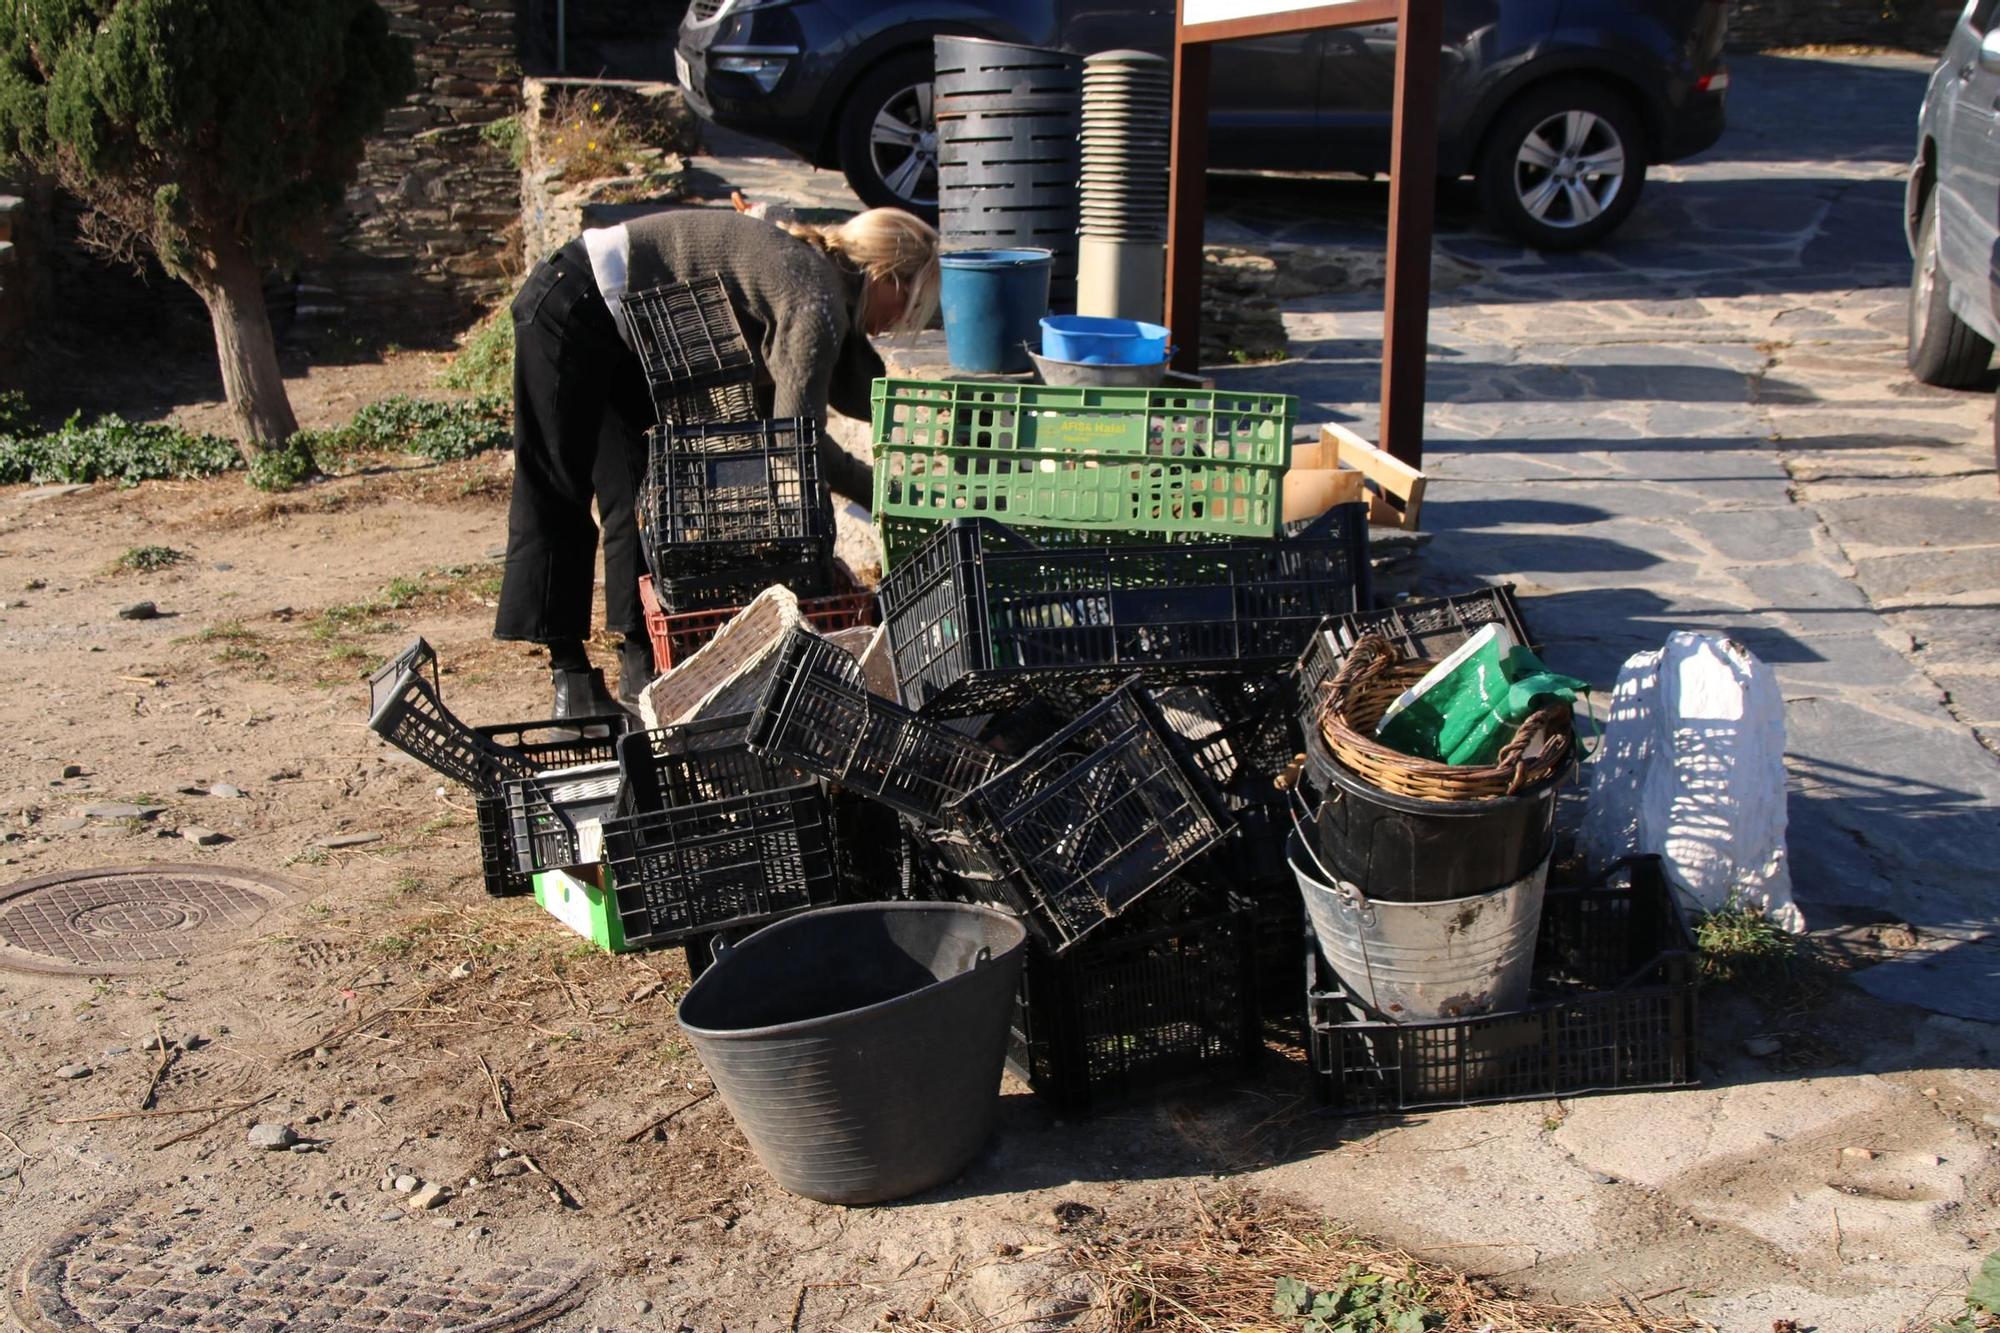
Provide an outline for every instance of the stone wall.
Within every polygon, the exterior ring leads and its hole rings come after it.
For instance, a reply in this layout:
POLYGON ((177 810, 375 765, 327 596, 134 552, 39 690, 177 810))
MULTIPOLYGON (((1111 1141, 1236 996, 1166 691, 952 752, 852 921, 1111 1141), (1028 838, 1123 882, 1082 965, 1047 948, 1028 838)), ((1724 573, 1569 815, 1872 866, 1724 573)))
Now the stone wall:
POLYGON ((686 155, 698 147, 699 121, 686 106, 679 88, 669 84, 587 79, 529 78, 522 87, 522 167, 518 188, 522 263, 532 264, 575 238, 585 227, 604 225, 669 205, 682 195, 686 155), (567 158, 579 139, 598 149, 588 165, 567 158))
POLYGON ((1964 0, 1730 0, 1730 45, 1739 49, 1752 50, 1816 45, 1857 45, 1897 47, 1927 53, 1941 52, 1964 0))
POLYGON ((362 168, 321 254, 302 268, 297 315, 303 324, 322 323, 348 335, 381 335, 411 346, 444 345, 488 305, 506 293, 518 269, 519 175, 504 138, 484 131, 517 113, 520 93, 520 0, 382 0, 396 30, 410 39, 415 49, 418 89, 405 104, 389 111, 383 131, 370 143, 362 168))

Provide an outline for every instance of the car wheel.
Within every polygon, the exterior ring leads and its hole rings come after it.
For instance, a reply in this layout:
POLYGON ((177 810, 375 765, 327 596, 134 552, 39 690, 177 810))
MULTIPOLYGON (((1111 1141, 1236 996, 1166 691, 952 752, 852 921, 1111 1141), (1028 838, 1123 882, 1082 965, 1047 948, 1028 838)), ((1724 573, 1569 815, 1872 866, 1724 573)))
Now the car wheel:
POLYGON ((1909 296, 1907 366, 1918 381, 1939 387, 1972 388, 1985 375, 1994 345, 1960 320, 1949 307, 1950 283, 1940 265, 1936 193, 1934 189, 1923 205, 1917 233, 1909 296))
POLYGON ((869 207, 900 207, 935 223, 938 203, 937 136, 933 108, 933 70, 929 53, 911 53, 892 58, 864 74, 846 100, 838 130, 839 161, 850 187, 869 207))
POLYGON ((1567 250, 1591 245, 1620 225, 1636 205, 1645 177, 1646 138, 1638 117, 1626 100, 1610 89, 1588 82, 1559 82, 1534 88, 1511 103, 1491 126, 1478 160, 1477 177, 1484 212, 1495 226, 1540 249, 1567 250))

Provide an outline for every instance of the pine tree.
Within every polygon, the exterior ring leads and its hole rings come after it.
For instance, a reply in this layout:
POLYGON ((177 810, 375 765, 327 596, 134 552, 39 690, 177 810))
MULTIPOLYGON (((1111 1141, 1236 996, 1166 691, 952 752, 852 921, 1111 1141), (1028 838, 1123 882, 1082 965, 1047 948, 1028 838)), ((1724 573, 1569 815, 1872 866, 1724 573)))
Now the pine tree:
POLYGON ((6 0, 0 7, 0 155, 49 175, 86 205, 90 239, 117 257, 151 249, 167 272, 192 286, 209 309, 228 403, 246 456, 285 439, 296 430, 262 293, 263 270, 290 262, 338 205, 361 160, 365 139, 415 83, 407 42, 392 34, 378 0, 6 0))

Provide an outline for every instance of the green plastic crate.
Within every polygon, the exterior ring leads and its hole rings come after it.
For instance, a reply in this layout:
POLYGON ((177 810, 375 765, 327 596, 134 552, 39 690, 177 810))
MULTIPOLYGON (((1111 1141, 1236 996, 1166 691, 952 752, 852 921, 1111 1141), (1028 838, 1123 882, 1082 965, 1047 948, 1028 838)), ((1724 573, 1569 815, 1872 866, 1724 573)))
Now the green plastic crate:
POLYGON ((872 402, 876 511, 887 569, 951 518, 983 516, 1017 527, 1065 529, 1084 538, 1158 540, 1277 536, 1282 518, 1282 479, 1288 463, 1297 399, 1288 395, 1171 388, 1148 389, 1044 386, 980 381, 929 381, 888 378, 874 381, 872 402))

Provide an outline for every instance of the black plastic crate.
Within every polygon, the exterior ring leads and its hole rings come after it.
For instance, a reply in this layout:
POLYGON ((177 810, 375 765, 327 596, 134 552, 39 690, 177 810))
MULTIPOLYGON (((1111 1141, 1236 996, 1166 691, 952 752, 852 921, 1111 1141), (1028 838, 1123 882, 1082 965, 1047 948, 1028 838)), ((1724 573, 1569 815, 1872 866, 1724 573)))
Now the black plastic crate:
POLYGON ((620 762, 628 780, 619 815, 603 821, 605 860, 627 945, 644 946, 745 926, 837 899, 840 883, 830 806, 819 780, 750 753, 742 737, 748 718, 739 716, 632 734, 620 746, 620 762))
POLYGON ((658 400, 718 386, 746 385, 754 378, 756 363, 724 284, 718 274, 627 293, 621 303, 642 366, 658 400))
POLYGON ((1070 947, 1222 839, 1233 828, 1220 797, 1187 756, 1143 690, 1130 682, 952 805, 946 813, 992 863, 996 876, 1031 906, 1032 926, 1060 951, 1070 947))
POLYGON ((597 848, 586 845, 582 827, 609 817, 617 807, 623 781, 616 761, 537 774, 504 782, 502 797, 509 827, 509 842, 517 872, 528 874, 554 869, 572 870, 598 862, 597 848))
POLYGON ((1101 1101, 1188 1078, 1233 1073, 1253 1062, 1260 1047, 1252 925, 1248 912, 1193 896, 1180 911, 1146 909, 1151 920, 1124 922, 1061 957, 1031 944, 1014 1010, 1008 1067, 1038 1094, 1066 1111, 1083 1111, 1101 1101))
POLYGON ((648 433, 648 462, 641 502, 643 529, 656 563, 665 564, 668 576, 709 572, 739 552, 772 542, 833 539, 831 501, 820 468, 818 426, 810 417, 657 427, 648 433))
POLYGON ((1154 699, 1167 723, 1183 739, 1196 765, 1224 795, 1231 811, 1251 805, 1281 803, 1285 797, 1276 783, 1295 761, 1301 747, 1297 729, 1294 681, 1289 673, 1213 681, 1155 692, 1154 699))
POLYGON ((782 584, 803 600, 829 596, 841 590, 827 544, 816 541, 765 544, 758 550, 745 552, 741 565, 677 579, 654 576, 654 593, 664 612, 670 615, 721 608, 742 608, 768 587, 782 584))
POLYGON ((799 625, 789 632, 750 727, 750 745, 758 751, 776 755, 888 806, 931 823, 941 823, 945 807, 992 775, 1006 761, 992 749, 926 720, 866 689, 857 660, 808 628, 799 625))
POLYGON ((370 676, 370 728, 385 740, 439 772, 486 796, 497 796, 505 780, 531 776, 537 769, 527 758, 501 748, 461 721, 442 701, 436 652, 420 637, 370 676))
MULTIPOLYGON (((504 752, 521 757, 537 772, 616 759, 616 739, 626 731, 630 716, 621 712, 614 716, 569 720, 560 719, 489 725, 473 728, 475 735, 504 752)), ((480 846, 482 878, 489 896, 520 896, 532 892, 532 871, 522 871, 517 859, 505 798, 501 796, 478 795, 475 802, 475 816, 480 846)))
POLYGON ((1184 869, 1183 878, 1215 895, 1229 897, 1247 913, 1253 938, 1254 971, 1261 1012, 1268 1018, 1296 1020, 1304 1013, 1302 979, 1298 942, 1307 927, 1303 899, 1285 855, 1285 840, 1292 826, 1289 812, 1282 804, 1264 802, 1233 807, 1238 832, 1184 869))
POLYGON ((1364 634, 1382 634, 1406 656, 1441 662, 1488 623, 1504 623, 1522 645, 1534 644, 1510 583, 1442 598, 1414 600, 1388 608, 1330 617, 1310 635, 1298 660, 1295 673, 1299 716, 1303 726, 1313 726, 1325 694, 1347 653, 1364 634))
POLYGON ((1545 896, 1531 1001, 1522 1010, 1470 1019, 1394 1024, 1371 1014, 1344 992, 1307 935, 1308 1035, 1316 1097, 1342 1113, 1395 1111, 1570 1096, 1602 1091, 1691 1086, 1698 1082, 1698 965, 1688 930, 1655 858, 1639 858, 1628 866, 1629 882, 1622 887, 1550 888, 1545 896))
POLYGON ((936 715, 966 715, 1006 709, 1039 687, 1104 692, 1134 673, 1153 686, 1219 675, 1260 674, 1291 664, 1320 621, 1367 605, 1368 587, 1365 510, 1359 505, 1338 506, 1302 536, 1280 540, 1250 539, 1202 544, 1070 545, 1049 549, 990 519, 960 519, 950 523, 886 576, 879 591, 897 681, 906 704, 936 715))

